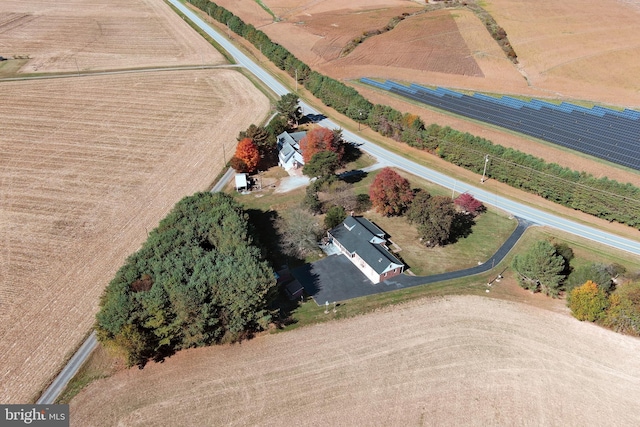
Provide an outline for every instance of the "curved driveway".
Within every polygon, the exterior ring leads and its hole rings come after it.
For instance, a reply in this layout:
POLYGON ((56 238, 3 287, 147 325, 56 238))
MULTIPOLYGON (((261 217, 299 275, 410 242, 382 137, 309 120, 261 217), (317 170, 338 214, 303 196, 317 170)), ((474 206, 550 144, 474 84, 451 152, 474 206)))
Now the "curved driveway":
MULTIPOLYGON (((633 254, 640 255, 640 242, 609 233, 592 227, 515 202, 479 187, 459 182, 454 178, 432 170, 388 151, 349 131, 343 130, 342 134, 346 140, 359 144, 361 149, 377 158, 381 162, 406 171, 417 176, 458 192, 469 192, 484 203, 498 207, 516 216, 540 225, 553 227, 633 254)), ((281 96, 290 92, 287 88, 250 59, 230 42, 227 37, 217 32, 198 16, 177 0, 167 0, 223 47, 230 54, 235 58, 238 64, 244 66, 277 94, 281 96)), ((335 129, 341 127, 328 119, 323 119, 319 123, 326 127, 335 129)), ((304 114, 321 114, 305 103, 301 102, 304 114)))
POLYGON ((307 293, 321 306, 326 302, 336 302, 369 295, 465 277, 487 272, 499 264, 514 246, 528 227, 533 224, 526 220, 517 218, 518 224, 515 230, 494 255, 482 264, 470 268, 428 276, 411 276, 403 274, 384 281, 374 285, 357 267, 353 265, 345 255, 332 255, 319 261, 297 268, 292 271, 293 276, 301 283, 307 293))
MULTIPOLYGON (((377 158, 381 162, 404 170, 422 178, 459 192, 469 192, 484 203, 498 207, 532 223, 549 226, 638 255, 640 255, 640 242, 628 239, 587 226, 523 205, 476 187, 460 183, 455 179, 434 171, 381 148, 349 131, 343 129, 343 135, 347 140, 360 144, 362 149, 377 158)), ((251 60, 238 49, 224 36, 220 34, 177 0, 167 0, 210 36, 235 58, 238 64, 246 68, 277 94, 281 96, 290 92, 287 88, 251 60)), ((67 365, 37 403, 53 403, 57 397, 97 344, 93 333, 73 357, 73 366, 67 365)), ((396 287, 410 287, 413 280, 418 281, 423 284, 447 279, 438 275, 413 279, 408 276, 401 276, 409 282, 405 285, 399 283, 396 287)), ((488 263, 470 269, 445 274, 461 274, 449 279, 482 272, 474 269, 489 268, 488 263)), ((301 106, 306 114, 321 114, 301 101, 301 106)), ((319 123, 330 128, 341 128, 328 119, 324 119, 319 123)), ((493 256, 497 259, 498 253, 493 256)))

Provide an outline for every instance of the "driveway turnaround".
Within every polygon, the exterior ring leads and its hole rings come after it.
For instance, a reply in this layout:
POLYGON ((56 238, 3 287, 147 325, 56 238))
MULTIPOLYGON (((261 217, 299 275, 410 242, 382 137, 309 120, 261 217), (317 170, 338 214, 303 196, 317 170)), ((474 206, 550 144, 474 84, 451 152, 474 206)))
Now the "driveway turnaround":
POLYGON ((400 289, 465 277, 487 272, 500 263, 513 247, 525 231, 532 223, 517 217, 518 226, 506 241, 488 261, 480 265, 461 270, 429 276, 410 276, 405 274, 374 284, 356 267, 343 255, 332 255, 317 262, 300 267, 292 271, 293 276, 301 283, 307 293, 315 300, 318 305, 342 301, 354 298, 400 289))

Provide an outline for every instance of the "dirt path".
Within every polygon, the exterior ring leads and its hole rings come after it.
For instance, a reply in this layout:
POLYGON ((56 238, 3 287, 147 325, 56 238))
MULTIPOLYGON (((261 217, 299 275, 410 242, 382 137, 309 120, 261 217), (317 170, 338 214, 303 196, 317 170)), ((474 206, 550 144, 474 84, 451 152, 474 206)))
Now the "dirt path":
POLYGON ((576 321, 568 316, 520 304, 479 297, 466 296, 421 301, 346 320, 336 321, 275 335, 268 335, 241 344, 181 352, 163 363, 149 365, 143 370, 131 369, 92 384, 71 402, 72 426, 115 425, 435 425, 635 425, 640 413, 637 401, 640 397, 640 341, 576 321))

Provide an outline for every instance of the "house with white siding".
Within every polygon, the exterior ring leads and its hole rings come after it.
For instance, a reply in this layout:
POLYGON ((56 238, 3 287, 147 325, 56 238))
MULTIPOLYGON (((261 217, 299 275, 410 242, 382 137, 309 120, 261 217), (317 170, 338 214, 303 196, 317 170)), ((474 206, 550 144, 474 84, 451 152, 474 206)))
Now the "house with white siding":
POLYGON ((405 265, 390 252, 386 245, 385 232, 363 217, 349 216, 339 225, 328 232, 329 241, 375 284, 403 273, 405 265))
POLYGON ((307 132, 298 132, 292 133, 284 132, 278 136, 277 139, 278 161, 279 166, 283 167, 285 170, 296 169, 300 168, 304 166, 304 162, 299 143, 303 139, 307 132))

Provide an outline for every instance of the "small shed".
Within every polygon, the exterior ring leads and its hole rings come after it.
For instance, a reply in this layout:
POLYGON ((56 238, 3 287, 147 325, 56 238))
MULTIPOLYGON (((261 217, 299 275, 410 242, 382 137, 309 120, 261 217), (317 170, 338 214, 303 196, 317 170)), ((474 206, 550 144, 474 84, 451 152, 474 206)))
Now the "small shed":
POLYGON ((244 191, 248 190, 248 185, 247 174, 245 173, 240 173, 235 175, 235 186, 237 191, 244 191))

